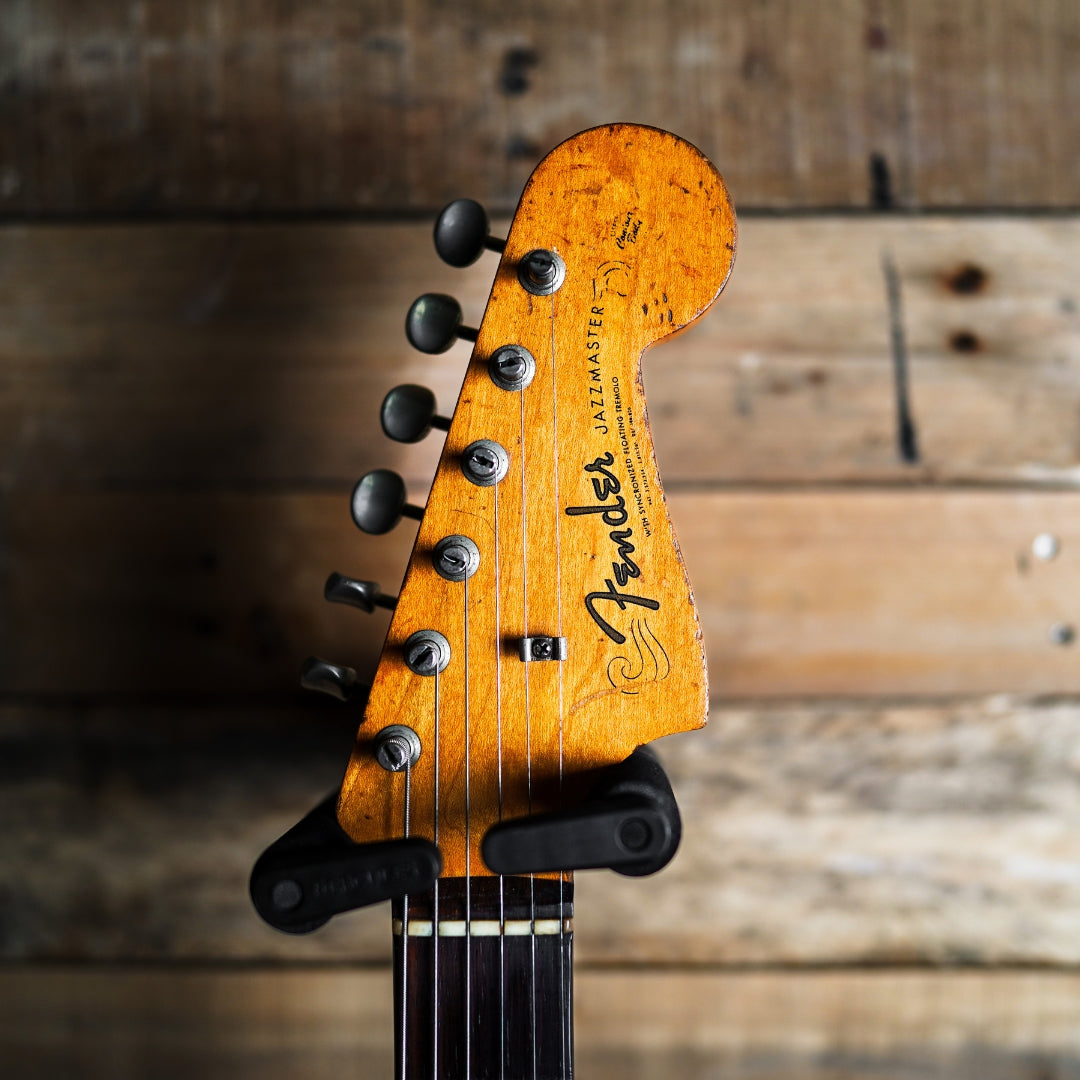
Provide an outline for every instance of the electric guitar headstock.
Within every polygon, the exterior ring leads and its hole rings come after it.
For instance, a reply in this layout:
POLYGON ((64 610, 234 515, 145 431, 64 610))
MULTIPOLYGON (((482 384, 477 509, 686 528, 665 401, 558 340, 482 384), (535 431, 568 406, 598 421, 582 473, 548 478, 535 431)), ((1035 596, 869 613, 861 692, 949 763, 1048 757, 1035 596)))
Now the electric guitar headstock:
MULTIPOLYGON (((405 512, 421 522, 396 605, 369 584, 335 576, 327 585, 330 599, 395 608, 332 821, 322 807, 322 839, 336 838, 333 856, 297 873, 298 853, 319 847, 295 829, 266 854, 252 881, 256 905, 284 929, 310 929, 341 908, 394 896, 400 967, 398 1068, 400 1076, 487 1075, 485 1062, 529 1071, 507 1039, 531 1041, 532 1076, 568 1076, 569 870, 606 865, 626 873, 648 873, 668 862, 678 842, 678 813, 659 764, 637 749, 662 736, 705 725, 709 694, 700 626, 656 466, 640 371, 643 353, 698 320, 724 287, 734 259, 737 225, 720 173, 693 146, 656 128, 616 124, 583 132, 560 145, 536 168, 525 189, 504 245, 487 236, 487 218, 475 202, 453 202, 436 225, 436 248, 453 265, 468 265, 487 247, 502 251, 490 298, 477 331, 462 327, 460 309, 449 296, 422 296, 408 313, 407 336, 423 351, 441 352, 458 337, 476 340, 451 420, 434 418, 434 400, 422 387, 398 387, 383 405, 383 425, 390 436, 413 442, 434 425, 448 430, 425 510, 408 507, 400 478, 381 469, 362 478, 353 495, 353 518, 366 532, 387 532, 405 512), (545 1049, 536 1034, 538 938, 549 937, 560 975, 558 1041, 545 1049), (506 991, 516 937, 531 941, 532 1029, 507 1022, 506 991), (500 994, 480 993, 472 967, 491 964, 492 941, 498 944, 500 994), (454 969, 465 1014, 446 1021, 447 963, 454 969), (479 998, 501 1001, 502 1014, 477 1017, 479 998), (444 938, 464 939, 464 956, 443 957, 444 938), (461 1046, 439 1033, 439 1018, 463 1035, 461 1046), (483 1048, 497 1028, 500 1047, 483 1048)), ((350 670, 311 660, 307 683, 347 697, 356 680, 350 670)))

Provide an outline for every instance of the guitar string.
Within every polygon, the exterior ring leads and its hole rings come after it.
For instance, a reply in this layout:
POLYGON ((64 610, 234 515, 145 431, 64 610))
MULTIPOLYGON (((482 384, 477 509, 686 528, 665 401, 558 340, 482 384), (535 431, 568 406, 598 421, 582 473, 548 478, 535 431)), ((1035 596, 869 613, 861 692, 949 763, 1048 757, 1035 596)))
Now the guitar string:
POLYGON ((470 766, 470 730, 469 671, 469 630, 468 577, 463 582, 464 611, 463 622, 464 654, 464 699, 465 733, 464 747, 465 765, 464 775, 465 825, 465 865, 466 887, 465 920, 465 1035, 466 1080, 471 1079, 471 1004, 472 998, 471 975, 472 935, 471 916, 471 831, 470 766))
MULTIPOLYGON (((496 692, 497 728, 498 788, 498 822, 503 820, 503 757, 501 693, 501 628, 500 611, 501 607, 499 563, 499 485, 495 484, 493 489, 494 505, 494 528, 495 622, 496 692)), ((499 1080, 505 1079, 505 1017, 506 1011, 505 988, 505 905, 504 876, 499 874, 499 933, 500 1055, 499 1080)))
MULTIPOLYGON (((438 1078, 439 1029, 439 1004, 440 1000, 439 985, 439 881, 437 877, 434 884, 433 905, 433 1065, 432 1075, 433 1080, 438 1078)), ((434 820, 433 824, 434 842, 437 848, 439 843, 439 738, 440 716, 440 672, 436 670, 434 680, 434 820)))
MULTIPOLYGON (((555 293, 551 293, 550 343, 551 363, 553 449, 553 480, 555 520, 555 546, 557 621, 557 637, 563 637, 561 581, 561 528, 559 482, 559 456, 557 406, 555 324, 555 293)), ((563 1080, 567 1077, 568 1052, 567 1039, 565 950, 563 909, 564 901, 564 876, 560 871, 559 880, 558 934, 560 995, 559 1005, 561 1069, 563 1080)), ((561 810, 563 797, 564 746, 563 667, 559 661, 558 671, 559 726, 558 731, 558 797, 561 810)))
MULTIPOLYGON (((402 1080, 407 1080, 407 1023, 408 977, 409 897, 406 893, 403 898, 402 921, 402 987, 401 1010, 401 1056, 402 1080)), ((410 799, 411 793, 411 754, 405 767, 404 804, 404 838, 409 838, 410 799)))
MULTIPOLYGON (((523 634, 527 639, 529 633, 526 540, 527 536, 525 426, 524 391, 519 394, 521 465, 521 515, 523 634)), ((530 997, 532 1068, 533 1080, 537 1077, 536 1029, 537 1025, 536 998, 535 875, 529 874, 530 906, 530 997)), ((526 781, 527 813, 531 816, 532 806, 531 715, 530 710, 529 662, 522 663, 524 679, 524 701, 526 740, 526 781)))

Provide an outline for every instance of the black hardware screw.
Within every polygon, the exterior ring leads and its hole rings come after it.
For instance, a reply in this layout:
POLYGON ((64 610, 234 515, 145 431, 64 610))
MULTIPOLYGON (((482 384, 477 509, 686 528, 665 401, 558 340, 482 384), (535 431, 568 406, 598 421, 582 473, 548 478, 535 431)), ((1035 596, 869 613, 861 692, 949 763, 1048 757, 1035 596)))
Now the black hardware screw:
POLYGON ((553 654, 553 647, 552 642, 548 639, 541 639, 531 642, 531 653, 534 660, 547 660, 551 658, 553 654))

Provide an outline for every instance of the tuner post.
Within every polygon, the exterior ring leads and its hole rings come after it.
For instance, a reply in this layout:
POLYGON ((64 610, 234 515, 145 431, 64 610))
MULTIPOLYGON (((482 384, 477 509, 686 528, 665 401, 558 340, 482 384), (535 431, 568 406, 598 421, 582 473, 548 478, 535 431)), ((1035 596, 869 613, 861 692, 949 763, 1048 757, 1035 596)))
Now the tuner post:
POLYGON ((463 581, 475 574, 480 565, 480 553, 476 543, 466 536, 456 534, 442 538, 432 552, 432 562, 437 573, 447 581, 463 581))
POLYGON ((493 440, 481 439, 469 444, 462 452, 461 461, 461 469, 466 479, 477 486, 488 487, 493 486, 504 478, 509 468, 509 456, 505 448, 493 440))
POLYGON ((522 346, 514 344, 508 344, 497 349, 489 359, 488 368, 490 377, 495 384, 505 391, 514 392, 522 390, 530 384, 535 376, 536 362, 531 352, 522 346))
POLYGON ((524 256, 518 267, 518 279, 523 288, 534 295, 550 295, 557 291, 564 282, 566 274, 566 265, 556 251, 544 249, 535 249, 524 256))
POLYGON ((376 735, 374 741, 374 753, 377 761, 387 772, 399 772, 415 766, 421 754, 422 749, 419 737, 413 729, 407 726, 394 724, 380 730, 376 735))
POLYGON ((444 635, 435 630, 426 629, 415 632, 408 637, 403 646, 403 657, 408 668, 415 674, 425 677, 432 677, 446 669, 451 657, 451 649, 448 641, 444 635))

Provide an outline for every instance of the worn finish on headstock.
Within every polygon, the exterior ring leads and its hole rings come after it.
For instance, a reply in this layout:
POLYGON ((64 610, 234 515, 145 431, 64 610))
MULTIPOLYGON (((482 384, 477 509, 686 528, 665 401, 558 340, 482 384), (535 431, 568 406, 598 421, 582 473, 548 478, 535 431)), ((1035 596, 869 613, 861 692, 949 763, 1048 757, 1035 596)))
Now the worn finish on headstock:
POLYGON ((341 794, 338 819, 357 842, 402 835, 405 774, 388 774, 373 760, 372 739, 388 723, 406 723, 418 733, 424 749, 411 777, 410 833, 438 839, 448 877, 487 874, 479 853, 480 840, 495 821, 573 802, 592 770, 623 760, 639 745, 670 733, 700 727, 707 718, 707 684, 700 628, 657 471, 640 378, 641 353, 699 318, 723 288, 735 256, 736 226, 728 193, 718 172, 694 147, 665 132, 631 124, 586 131, 558 146, 533 172, 513 222, 449 431, 341 794), (451 642, 452 659, 438 679, 415 676, 402 660, 402 643, 418 629, 437 629, 451 642), (481 438, 498 441, 510 453, 509 473, 494 487, 475 486, 461 474, 461 450, 481 438), (480 568, 467 583, 445 581, 432 567, 431 552, 450 533, 469 536, 481 550, 480 568), (537 360, 536 376, 524 392, 506 392, 490 379, 487 360, 500 345, 523 344, 537 360), (566 281, 552 296, 533 296, 518 281, 518 264, 533 249, 554 249, 566 264, 566 281), (521 662, 518 642, 528 634, 566 638, 566 661, 521 662), (436 691, 438 695, 438 775, 436 784, 436 691))

